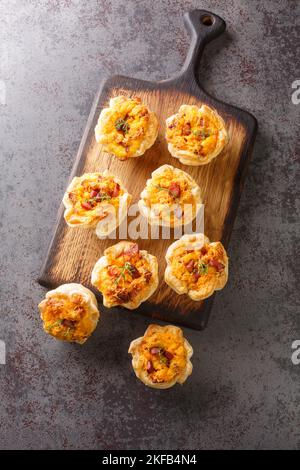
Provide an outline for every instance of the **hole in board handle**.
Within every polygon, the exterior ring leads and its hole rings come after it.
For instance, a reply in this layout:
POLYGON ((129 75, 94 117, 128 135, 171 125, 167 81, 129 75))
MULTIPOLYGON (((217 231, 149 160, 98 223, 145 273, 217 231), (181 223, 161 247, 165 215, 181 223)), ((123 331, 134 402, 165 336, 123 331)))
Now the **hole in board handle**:
POLYGON ((214 22, 215 21, 213 17, 209 15, 205 15, 200 18, 201 23, 206 26, 212 26, 214 22))

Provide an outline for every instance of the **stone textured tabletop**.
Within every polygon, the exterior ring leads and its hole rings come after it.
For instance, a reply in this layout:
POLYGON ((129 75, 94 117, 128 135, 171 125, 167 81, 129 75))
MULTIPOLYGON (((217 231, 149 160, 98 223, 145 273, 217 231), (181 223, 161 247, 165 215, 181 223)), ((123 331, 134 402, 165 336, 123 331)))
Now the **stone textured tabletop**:
POLYGON ((300 339, 299 302, 299 262, 296 258, 296 244, 299 231, 299 166, 297 162, 297 142, 300 106, 292 102, 292 83, 299 78, 299 2, 291 0, 240 1, 236 0, 186 1, 60 1, 14 1, 0 3, 0 112, 1 228, 0 261, 1 267, 0 340, 6 347, 6 365, 0 365, 0 448, 196 449, 229 448, 300 448, 299 419, 299 367, 291 362, 293 340, 300 339), (183 12, 193 8, 206 8, 220 15, 227 23, 227 32, 206 48, 200 72, 203 86, 216 97, 252 112, 258 119, 259 131, 229 249, 231 264, 230 283, 216 298, 208 328, 202 332, 184 330, 194 349, 194 373, 184 386, 165 391, 149 390, 134 377, 127 351, 130 340, 142 334, 150 320, 125 313, 118 315, 103 315, 100 326, 84 347, 58 343, 42 331, 37 305, 46 292, 36 281, 59 206, 94 96, 102 79, 116 73, 147 79, 163 79, 175 74, 183 63, 189 42, 183 24, 183 12))

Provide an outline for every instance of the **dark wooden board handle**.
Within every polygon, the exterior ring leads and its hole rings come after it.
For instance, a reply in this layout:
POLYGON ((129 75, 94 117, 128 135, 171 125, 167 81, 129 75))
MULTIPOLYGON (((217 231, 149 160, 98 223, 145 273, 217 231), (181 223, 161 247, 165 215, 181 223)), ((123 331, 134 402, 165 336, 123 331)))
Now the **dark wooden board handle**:
POLYGON ((194 78, 197 82, 197 75, 202 54, 205 45, 209 42, 216 38, 224 32, 226 28, 226 24, 224 20, 215 14, 205 10, 193 10, 184 14, 185 24, 191 36, 191 45, 184 64, 180 74, 181 76, 189 76, 189 78, 194 78))

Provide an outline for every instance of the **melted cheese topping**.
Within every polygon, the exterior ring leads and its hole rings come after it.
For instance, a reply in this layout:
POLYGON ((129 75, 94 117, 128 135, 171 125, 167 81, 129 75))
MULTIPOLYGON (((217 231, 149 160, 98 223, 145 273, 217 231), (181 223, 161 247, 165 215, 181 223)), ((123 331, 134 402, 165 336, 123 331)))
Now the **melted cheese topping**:
POLYGON ((86 300, 79 294, 68 295, 61 293, 56 293, 55 296, 46 299, 41 316, 44 322, 44 328, 47 333, 59 339, 67 341, 84 341, 91 333, 95 327, 89 316, 88 306, 86 300))
MULTIPOLYGON (((174 209, 170 211, 170 224, 174 223, 175 218, 180 219, 184 214, 184 205, 192 205, 193 215, 196 215, 196 205, 195 198, 192 192, 191 183, 187 177, 186 177, 184 172, 182 172, 175 174, 172 168, 168 167, 161 173, 156 174, 147 184, 147 197, 145 201, 148 207, 159 205, 167 206, 174 209)), ((163 212, 164 208, 161 209, 163 212)))
POLYGON ((122 252, 117 258, 107 255, 107 261, 108 265, 103 268, 99 273, 98 279, 93 284, 108 298, 119 304, 127 303, 133 300, 137 295, 141 291, 151 282, 152 275, 151 268, 147 260, 142 255, 138 249, 138 245, 133 243, 132 243, 131 247, 122 252))
MULTIPOLYGON (((106 217, 107 213, 104 211, 99 213, 99 207, 104 204, 110 204, 114 206, 117 212, 119 206, 120 196, 124 195, 124 191, 119 184, 115 182, 113 176, 104 176, 99 173, 93 173, 83 180, 68 193, 68 197, 72 204, 73 208, 72 215, 76 214, 79 216, 86 216, 91 224, 95 220, 100 220, 106 217)), ((80 220, 78 220, 78 224, 81 224, 80 220)))
POLYGON ((101 128, 99 141, 105 145, 106 151, 112 153, 121 159, 126 159, 135 154, 139 149, 145 137, 149 127, 150 115, 148 108, 143 104, 139 98, 133 98, 131 99, 126 99, 118 100, 118 105, 107 109, 109 110, 109 114, 107 114, 107 118, 101 122, 101 128))
POLYGON ((218 142, 219 131, 223 128, 223 124, 215 113, 211 113, 207 114, 199 109, 197 106, 190 106, 186 105, 181 108, 172 121, 168 123, 166 134, 166 138, 169 144, 170 142, 176 150, 187 151, 192 153, 196 156, 200 158, 210 154, 215 150, 218 142))
POLYGON ((154 325, 149 327, 146 333, 138 347, 138 352, 143 359, 143 369, 147 372, 148 376, 153 383, 166 383, 171 382, 182 374, 186 367, 187 359, 187 352, 184 345, 184 339, 180 329, 169 329, 168 327, 160 328, 156 328, 154 325))
POLYGON ((189 250, 182 246, 175 249, 172 255, 171 260, 172 274, 184 283, 188 290, 195 290, 199 289, 204 285, 211 282, 215 277, 221 275, 225 268, 225 259, 226 255, 223 246, 219 241, 213 245, 205 244, 199 249, 189 250))

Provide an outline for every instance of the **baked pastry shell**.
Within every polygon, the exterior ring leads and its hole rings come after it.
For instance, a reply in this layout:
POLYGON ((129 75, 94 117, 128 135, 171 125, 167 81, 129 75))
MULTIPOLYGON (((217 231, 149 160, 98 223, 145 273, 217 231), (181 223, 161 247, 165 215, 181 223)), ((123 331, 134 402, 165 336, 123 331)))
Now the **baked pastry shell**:
MULTIPOLYGON (((189 342, 183 337, 184 346, 186 350, 186 364, 185 368, 179 377, 174 378, 174 380, 164 383, 153 383, 150 379, 147 373, 143 367, 143 358, 139 351, 139 347, 144 337, 147 333, 149 329, 154 327, 161 328, 165 328, 158 325, 149 325, 144 335, 136 339, 131 342, 129 348, 128 353, 132 355, 132 366, 136 376, 138 378, 147 386, 158 389, 167 389, 173 387, 176 383, 183 384, 186 380, 191 374, 193 369, 193 366, 190 360, 193 354, 193 349, 189 342)), ((181 329, 172 325, 168 325, 169 330, 176 331, 181 329)))
MULTIPOLYGON (((63 294, 67 296, 71 296, 74 294, 78 294, 82 296, 86 301, 88 312, 89 318, 91 325, 89 336, 84 339, 80 341, 72 341, 64 340, 62 341, 75 342, 79 344, 83 344, 93 332, 97 325, 100 315, 96 298, 92 291, 80 284, 74 283, 70 283, 68 284, 64 284, 53 290, 47 292, 44 299, 39 303, 38 307, 40 311, 40 316, 43 321, 43 314, 45 310, 47 301, 52 298, 55 298, 57 294, 63 294)), ((44 326, 44 331, 49 334, 46 330, 44 326)), ((60 340, 60 338, 55 338, 60 340)))
MULTIPOLYGON (((148 262, 150 272, 151 270, 152 276, 148 285, 137 294, 133 300, 121 304, 113 301, 101 291, 103 298, 103 305, 108 308, 119 306, 132 310, 137 308, 153 294, 157 288, 159 279, 158 274, 158 265, 157 258, 153 255, 149 254, 146 250, 138 250, 144 259, 148 262)), ((91 282, 99 291, 99 287, 96 285, 101 271, 109 265, 108 255, 114 258, 118 257, 121 253, 132 245, 132 242, 122 241, 106 249, 103 256, 96 262, 92 271, 91 282)))
MULTIPOLYGON (((138 205, 140 212, 147 220, 150 225, 154 225, 176 227, 189 224, 196 218, 202 205, 202 200, 200 188, 194 179, 189 174, 184 171, 167 164, 165 164, 153 171, 150 178, 146 181, 146 185, 140 196, 141 199, 139 200, 138 205), (171 169, 176 177, 188 179, 193 197, 193 205, 196 211, 192 210, 185 212, 183 220, 174 218, 174 223, 170 225, 170 217, 165 218, 160 215, 155 215, 154 208, 150 208, 147 203, 147 199, 149 198, 149 194, 147 186, 151 183, 153 178, 163 174, 167 169, 171 169)), ((162 208, 166 205, 162 204, 162 208)))
POLYGON ((228 279, 228 258, 226 252, 224 258, 225 268, 221 275, 214 278, 212 282, 208 283, 201 288, 196 290, 189 290, 185 284, 173 274, 171 263, 171 258, 173 255, 174 250, 180 247, 185 247, 189 249, 195 249, 200 248, 205 244, 215 245, 217 242, 210 243, 210 240, 203 234, 184 234, 181 238, 170 245, 166 253, 167 266, 165 272, 164 278, 166 283, 179 295, 186 294, 194 301, 198 301, 203 300, 209 297, 216 291, 224 288, 228 279))
POLYGON ((126 217, 128 212, 128 209, 131 203, 132 197, 124 186, 121 180, 113 175, 106 169, 103 173, 86 173, 78 177, 73 178, 66 191, 63 198, 63 203, 65 207, 64 217, 66 222, 70 227, 95 228, 96 230, 96 234, 99 238, 108 236, 110 234, 119 226, 126 217), (91 218, 90 211, 85 211, 84 215, 79 215, 74 212, 72 203, 69 197, 69 193, 75 188, 80 185, 82 181, 89 179, 98 174, 105 177, 112 177, 124 192, 119 198, 119 207, 116 209, 113 205, 103 201, 97 209, 99 216, 103 211, 107 212, 107 216, 104 219, 98 220, 97 216, 91 218))
MULTIPOLYGON (((213 109, 206 105, 202 104, 200 108, 194 105, 197 110, 207 116, 211 119, 217 119, 219 126, 217 144, 214 150, 206 155, 200 158, 196 156, 193 152, 186 150, 181 150, 177 148, 170 142, 168 144, 168 150, 172 156, 178 159, 182 164, 192 166, 200 166, 205 165, 209 163, 221 153, 228 141, 228 135, 223 118, 213 109)), ((167 128, 176 118, 177 113, 167 118, 166 123, 167 128)), ((179 110, 179 112, 184 110, 186 106, 189 107, 192 105, 182 105, 179 110)))
MULTIPOLYGON (((128 100, 129 98, 123 95, 121 95, 114 98, 111 98, 109 102, 109 107, 103 109, 100 114, 97 124, 95 128, 95 138, 98 143, 103 143, 105 150, 105 145, 106 135, 104 132, 104 128, 109 120, 110 120, 112 111, 119 108, 118 107, 121 103, 128 100)), ((159 125, 158 120, 154 112, 151 112, 148 107, 149 115, 149 121, 146 133, 143 140, 141 141, 140 146, 135 153, 129 155, 128 158, 134 158, 142 156, 155 142, 156 138, 157 138, 159 125)), ((122 160, 126 160, 127 158, 121 159, 123 158, 116 157, 122 160)))

